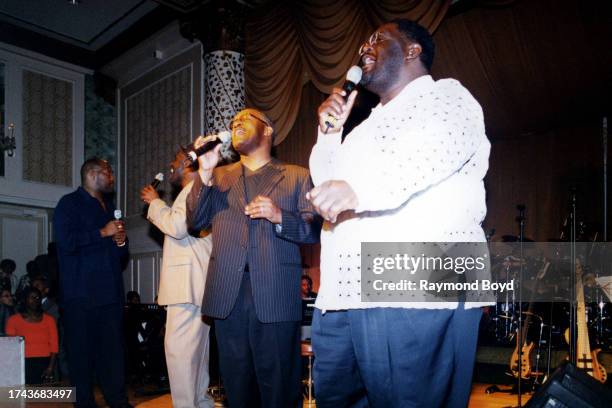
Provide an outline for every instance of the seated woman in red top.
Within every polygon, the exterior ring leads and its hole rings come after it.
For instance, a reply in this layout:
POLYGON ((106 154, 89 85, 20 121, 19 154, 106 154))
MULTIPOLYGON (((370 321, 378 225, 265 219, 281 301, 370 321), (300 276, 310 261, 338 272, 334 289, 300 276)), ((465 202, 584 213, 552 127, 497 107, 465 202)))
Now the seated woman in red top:
POLYGON ((25 290, 23 298, 24 302, 18 313, 9 318, 6 325, 6 335, 11 336, 23 336, 25 340, 26 384, 39 384, 52 378, 56 355, 58 351, 58 334, 55 320, 49 315, 43 312, 41 302, 41 294, 38 289, 31 287, 25 290))

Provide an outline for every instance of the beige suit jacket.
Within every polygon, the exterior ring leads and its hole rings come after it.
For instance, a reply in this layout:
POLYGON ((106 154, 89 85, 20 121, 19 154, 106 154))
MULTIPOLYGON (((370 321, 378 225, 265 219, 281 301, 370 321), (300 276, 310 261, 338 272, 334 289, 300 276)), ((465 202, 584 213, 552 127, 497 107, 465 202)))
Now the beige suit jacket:
POLYGON ((165 234, 158 300, 158 304, 165 305, 188 303, 201 306, 204 291, 209 260, 212 248, 212 238, 210 234, 203 238, 197 238, 189 234, 186 222, 186 198, 194 183, 189 183, 178 195, 172 207, 167 206, 161 199, 155 199, 150 204, 147 217, 151 222, 165 234))

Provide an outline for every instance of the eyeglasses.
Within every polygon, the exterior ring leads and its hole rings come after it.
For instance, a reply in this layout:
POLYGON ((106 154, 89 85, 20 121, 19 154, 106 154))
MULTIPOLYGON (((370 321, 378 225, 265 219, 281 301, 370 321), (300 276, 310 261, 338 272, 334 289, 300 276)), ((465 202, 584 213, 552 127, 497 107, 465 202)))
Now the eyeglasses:
POLYGON ((381 32, 377 31, 376 31, 360 46, 359 51, 359 56, 362 56, 365 52, 365 48, 370 47, 372 47, 377 44, 381 42, 389 39, 390 38, 385 38, 381 32))
POLYGON ((229 125, 229 129, 233 131, 237 124, 244 122, 247 118, 250 118, 255 119, 262 123, 266 126, 271 126, 269 123, 262 119, 252 114, 248 113, 247 113, 231 121, 229 125))

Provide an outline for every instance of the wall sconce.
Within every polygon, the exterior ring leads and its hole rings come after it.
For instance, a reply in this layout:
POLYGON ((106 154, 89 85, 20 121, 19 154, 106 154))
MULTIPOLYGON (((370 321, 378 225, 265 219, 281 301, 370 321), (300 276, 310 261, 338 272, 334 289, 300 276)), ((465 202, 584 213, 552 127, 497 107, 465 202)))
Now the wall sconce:
POLYGON ((9 157, 14 157, 14 152, 16 148, 16 140, 14 134, 15 126, 12 122, 8 127, 8 135, 5 135, 3 129, 0 138, 0 149, 2 153, 6 152, 9 157))

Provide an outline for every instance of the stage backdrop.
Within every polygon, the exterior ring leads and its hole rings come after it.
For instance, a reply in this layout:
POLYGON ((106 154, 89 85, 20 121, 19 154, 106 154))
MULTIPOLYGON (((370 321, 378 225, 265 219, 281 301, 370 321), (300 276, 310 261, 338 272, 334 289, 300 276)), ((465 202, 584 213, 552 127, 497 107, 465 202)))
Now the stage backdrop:
MULTIPOLYGON (((460 2, 452 6, 434 33, 437 53, 432 72, 434 79, 452 77, 461 81, 475 96, 483 107, 488 137, 493 141, 489 173, 486 179, 488 214, 483 227, 497 230, 494 239, 499 240, 502 235, 518 233, 516 204, 527 205, 527 237, 538 240, 558 237, 566 212, 571 187, 576 187, 579 217, 587 226, 587 236, 603 230, 603 192, 601 131, 602 117, 612 113, 608 99, 612 77, 610 53, 603 52, 612 29, 605 21, 609 4, 571 0, 543 0, 538 2, 520 1, 483 1, 480 6, 462 10, 460 2), (568 50, 575 50, 580 56, 578 60, 568 59, 568 50)), ((278 101, 285 111, 272 116, 292 125, 285 139, 276 146, 277 156, 283 160, 307 166, 310 151, 316 140, 316 108, 326 97, 320 84, 342 82, 342 76, 317 79, 310 75, 311 65, 302 66, 303 53, 293 48, 275 48, 283 62, 295 58, 299 65, 284 64, 283 68, 292 75, 302 72, 302 82, 290 84, 299 90, 282 90, 283 81, 276 91, 254 97, 252 92, 261 89, 252 84, 259 82, 265 84, 264 78, 256 75, 247 53, 246 79, 249 103, 278 101), (294 121, 285 120, 294 109, 296 117, 294 121)), ((363 93, 357 100, 358 114, 365 117, 376 100, 363 93)), ((305 264, 318 265, 313 250, 307 250, 305 264)), ((351 43, 350 37, 331 37, 330 42, 351 43)), ((329 54, 336 46, 329 43, 323 55, 331 61, 329 54)), ((345 51, 356 59, 356 39, 354 47, 345 51)), ((291 31, 282 34, 281 45, 291 31)), ((274 64, 277 60, 259 61, 274 64)), ((360 42, 368 36, 362 32, 360 42)))
POLYGON ((403 17, 415 20, 433 32, 445 16, 451 1, 431 0, 409 1, 387 0, 341 0, 331 2, 327 0, 308 0, 302 1, 270 2, 256 11, 249 19, 246 26, 245 75, 247 94, 247 105, 263 110, 275 122, 277 133, 276 144, 281 143, 293 126, 299 112, 303 83, 310 81, 321 92, 329 93, 334 86, 342 86, 347 70, 358 61, 357 51, 361 43, 381 24, 395 18, 403 17))

